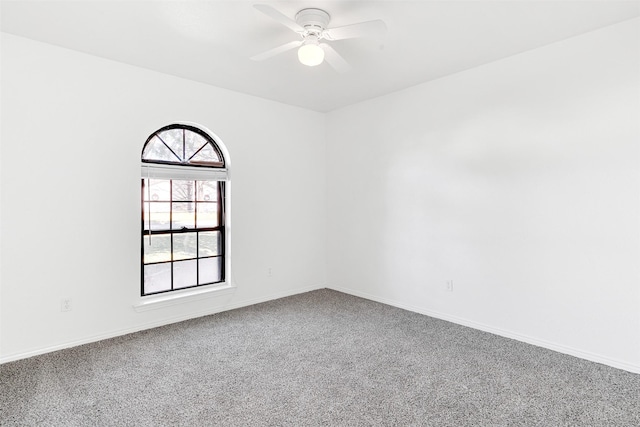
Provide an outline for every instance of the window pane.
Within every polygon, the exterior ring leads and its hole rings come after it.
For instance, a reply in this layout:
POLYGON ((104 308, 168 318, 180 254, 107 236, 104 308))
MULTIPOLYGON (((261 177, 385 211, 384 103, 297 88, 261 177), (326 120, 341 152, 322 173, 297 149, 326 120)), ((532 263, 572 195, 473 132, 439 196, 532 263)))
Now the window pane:
POLYGON ((222 280, 221 275, 221 267, 222 257, 216 257, 214 258, 204 258, 198 260, 199 264, 199 284, 203 284, 220 282, 222 280))
POLYGON ((185 158, 188 159, 192 157, 196 152, 208 142, 204 137, 195 132, 189 131, 187 130, 185 133, 185 158))
POLYGON ((147 201, 143 203, 143 222, 145 230, 149 230, 149 224, 152 230, 168 230, 170 222, 170 204, 167 202, 149 202, 147 201))
POLYGON ((169 180, 153 179, 148 180, 144 179, 143 200, 148 201, 148 200, 155 201, 170 201, 170 195, 169 188, 170 182, 169 180), (150 181, 150 187, 147 187, 148 181, 150 181))
POLYGON ((188 287, 197 285, 197 260, 190 260, 188 261, 182 261, 174 263, 174 289, 188 287))
POLYGON ((216 202, 218 199, 218 181, 197 181, 197 201, 207 201, 216 202))
POLYGON ((176 234, 173 234, 173 261, 197 257, 196 248, 196 241, 197 243, 196 233, 180 233, 176 234))
POLYGON ((144 236, 143 241, 144 264, 159 262, 171 261, 171 235, 167 234, 161 234, 163 235, 144 236))
POLYGON ((168 126, 152 135, 144 147, 141 159, 151 168, 147 177, 142 172, 142 268, 143 296, 195 286, 222 282, 224 273, 225 231, 221 230, 223 201, 221 192, 222 182, 214 180, 216 175, 199 181, 196 177, 207 168, 224 168, 224 160, 218 145, 207 135, 192 127, 175 124, 168 126), (168 168, 161 169, 160 163, 200 166, 197 173, 194 168, 177 168, 176 175, 168 175, 168 168), (157 178, 173 176, 178 179, 163 179, 153 178, 152 170, 157 178), (152 163, 157 163, 159 174, 155 173, 152 163))
POLYGON ((201 257, 221 255, 222 246, 221 241, 221 232, 217 231, 213 231, 209 232, 199 232, 199 242, 198 240, 199 249, 198 256, 201 257))
POLYGON ((218 211, 217 209, 218 203, 197 202, 197 226, 200 228, 210 227, 214 227, 218 226, 218 211))
POLYGON ((192 158, 191 161, 193 163, 212 163, 221 162, 219 157, 213 148, 210 143, 209 143, 192 158))
POLYGON ((186 181, 178 180, 172 180, 173 187, 173 191, 172 195, 173 201, 195 201, 195 181, 191 180, 186 181))
POLYGON ((161 264, 144 265, 144 290, 145 294, 153 293, 172 289, 171 288, 171 263, 167 263, 161 264))
POLYGON ((167 147, 156 135, 146 145, 143 153, 142 158, 146 160, 156 160, 163 161, 178 162, 180 159, 175 156, 167 147))
POLYGON ((173 161, 178 162, 182 161, 183 157, 183 133, 182 129, 170 129, 162 132, 158 134, 159 138, 167 144, 175 154, 173 157, 173 161))
POLYGON ((180 230, 184 227, 189 228, 195 228, 195 216, 194 203, 182 202, 180 203, 173 203, 173 207, 172 218, 173 222, 172 225, 172 229, 176 230, 180 230))

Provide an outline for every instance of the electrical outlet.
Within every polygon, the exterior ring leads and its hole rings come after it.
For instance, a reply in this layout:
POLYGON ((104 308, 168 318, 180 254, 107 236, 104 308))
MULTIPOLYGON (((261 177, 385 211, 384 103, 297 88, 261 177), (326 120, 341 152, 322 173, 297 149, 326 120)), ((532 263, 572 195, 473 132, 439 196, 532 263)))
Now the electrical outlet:
POLYGON ((70 299, 62 299, 61 302, 61 311, 63 312, 67 312, 72 310, 72 300, 70 299))
POLYGON ((447 280, 445 284, 445 290, 448 292, 453 292, 454 288, 453 284, 453 280, 447 280))
POLYGON ((273 275, 272 267, 268 267, 267 271, 267 275, 268 277, 272 277, 273 275))

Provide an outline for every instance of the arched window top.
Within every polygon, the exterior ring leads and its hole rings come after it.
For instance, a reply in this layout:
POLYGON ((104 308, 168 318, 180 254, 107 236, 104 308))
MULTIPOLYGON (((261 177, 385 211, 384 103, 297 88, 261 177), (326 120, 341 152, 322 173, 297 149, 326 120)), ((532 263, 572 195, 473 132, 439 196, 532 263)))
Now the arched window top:
POLYGON ((142 161, 149 163, 172 164, 187 166, 193 166, 217 168, 225 168, 224 156, 214 140, 205 132, 193 126, 178 124, 172 124, 164 127, 153 133, 144 144, 142 152, 142 161))

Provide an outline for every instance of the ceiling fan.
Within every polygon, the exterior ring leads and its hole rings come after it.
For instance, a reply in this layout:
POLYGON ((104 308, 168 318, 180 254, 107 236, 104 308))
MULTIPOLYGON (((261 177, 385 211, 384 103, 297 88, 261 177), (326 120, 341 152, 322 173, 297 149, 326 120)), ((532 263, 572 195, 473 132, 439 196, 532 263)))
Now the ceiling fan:
POLYGON ((314 8, 308 8, 300 10, 293 20, 269 5, 263 4, 255 4, 254 8, 282 24, 300 35, 301 39, 290 42, 251 57, 252 60, 261 61, 298 47, 298 59, 303 65, 314 66, 319 65, 326 59, 327 63, 340 73, 348 71, 351 67, 340 54, 327 43, 321 40, 331 41, 362 37, 375 37, 383 35, 386 31, 386 24, 381 20, 368 21, 335 28, 327 28, 331 17, 326 11, 314 8))

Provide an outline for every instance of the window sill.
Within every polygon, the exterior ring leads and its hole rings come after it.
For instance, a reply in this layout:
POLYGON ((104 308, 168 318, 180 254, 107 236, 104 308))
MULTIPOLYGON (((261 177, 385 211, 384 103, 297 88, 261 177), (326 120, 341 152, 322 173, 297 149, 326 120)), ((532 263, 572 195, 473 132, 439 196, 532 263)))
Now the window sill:
POLYGON ((143 297, 140 298, 138 303, 134 304, 133 307, 136 312, 144 312, 150 310, 171 306, 188 302, 198 301, 208 298, 226 295, 235 292, 235 286, 224 284, 197 289, 187 289, 183 291, 177 291, 159 295, 143 297))

